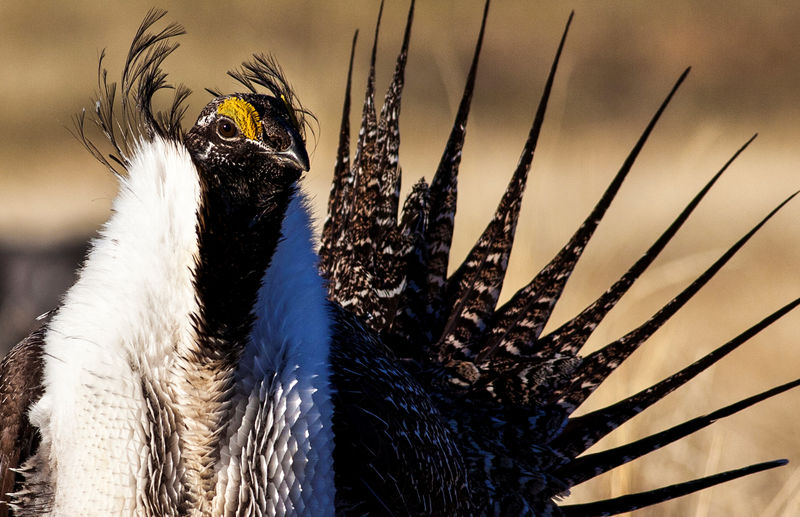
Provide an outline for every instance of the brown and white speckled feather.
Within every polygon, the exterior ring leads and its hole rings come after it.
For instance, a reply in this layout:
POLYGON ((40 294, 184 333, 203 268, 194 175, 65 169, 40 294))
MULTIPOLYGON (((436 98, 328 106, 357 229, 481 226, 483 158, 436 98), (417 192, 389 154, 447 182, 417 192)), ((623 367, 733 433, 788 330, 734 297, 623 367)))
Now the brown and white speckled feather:
POLYGON ((476 354, 485 348, 484 336, 494 312, 502 287, 512 247, 523 194, 536 147, 543 123, 558 64, 572 19, 572 13, 568 20, 542 93, 540 102, 518 164, 493 218, 461 265, 447 281, 445 288, 448 297, 445 308, 450 314, 438 344, 439 354, 438 360, 442 362, 467 360, 473 362, 476 354))
MULTIPOLYGON (((521 197, 564 41, 563 37, 518 167, 492 221, 465 260, 450 278, 445 278, 454 223, 457 173, 486 17, 485 11, 475 54, 454 126, 432 185, 418 181, 404 205, 400 232, 408 239, 399 246, 386 231, 364 234, 366 228, 392 228, 398 213, 387 214, 368 196, 354 195, 341 205, 330 202, 326 229, 337 228, 336 242, 324 237, 320 253, 323 267, 331 279, 329 297, 361 316, 391 350, 398 365, 406 369, 424 389, 447 424, 464 463, 471 492, 470 503, 475 514, 566 515, 614 514, 666 500, 724 481, 780 465, 782 461, 770 462, 686 483, 591 505, 557 506, 554 499, 568 488, 682 437, 714 421, 795 386, 795 381, 613 451, 576 460, 577 455, 617 426, 689 380, 800 303, 792 302, 691 366, 639 394, 582 417, 572 418, 571 413, 606 376, 676 311, 735 253, 769 216, 665 309, 620 343, 584 358, 578 353, 591 333, 676 233, 706 193, 749 141, 729 160, 628 272, 584 311, 547 336, 540 335, 572 271, 654 127, 688 72, 683 73, 652 119, 593 211, 556 257, 503 307, 495 308, 512 246, 521 197), (406 280, 396 298, 377 293, 376 279, 385 271, 406 280), (346 265, 343 250, 359 254, 346 265), (396 311, 392 322, 383 318, 390 310, 396 311)), ((349 186, 369 185, 375 192, 392 193, 396 187, 394 163, 388 163, 389 171, 369 169, 364 163, 380 163, 376 156, 380 129, 374 115, 374 46, 356 157, 350 170, 345 172, 349 125, 345 109, 333 192, 337 195, 349 186)), ((404 41, 401 56, 408 50, 404 41)))
POLYGON ((430 198, 430 190, 426 182, 421 179, 414 186, 404 202, 399 230, 404 248, 399 251, 399 255, 406 258, 398 265, 405 273, 406 286, 401 292, 397 301, 397 308, 391 326, 391 335, 397 337, 391 346, 403 349, 402 356, 418 358, 422 353, 427 353, 426 344, 431 342, 433 333, 432 325, 434 321, 428 297, 428 270, 429 258, 426 247, 426 233, 429 224, 430 198))
POLYGON ((345 203, 349 202, 349 198, 354 182, 354 173, 350 164, 350 112, 353 63, 358 35, 358 30, 353 37, 351 47, 340 132, 333 178, 329 194, 328 211, 321 234, 321 248, 328 251, 322 258, 321 268, 326 271, 333 272, 335 264, 341 260, 342 256, 338 243, 342 231, 342 226, 345 222, 344 218, 339 216, 344 210, 345 203))
MULTIPOLYGON (((399 255, 408 253, 409 246, 397 226, 400 182, 398 165, 399 133, 398 120, 414 5, 411 1, 402 50, 397 59, 396 69, 379 117, 376 115, 374 103, 374 76, 381 8, 372 51, 372 57, 357 151, 349 174, 344 171, 346 148, 350 144, 344 133, 349 126, 345 113, 341 133, 333 195, 344 201, 336 210, 337 216, 330 215, 323 231, 323 246, 328 246, 332 253, 323 260, 330 265, 327 271, 331 283, 337 285, 338 301, 362 317, 369 318, 373 327, 382 330, 392 323, 398 298, 406 283, 405 273, 397 265, 399 255)), ((349 103, 349 81, 346 103, 349 103)))
POLYGON ((429 312, 436 315, 440 315, 444 305, 443 297, 449 261, 449 254, 453 236, 457 197, 458 174, 468 119, 477 72, 478 65, 484 37, 490 2, 486 1, 476 44, 465 87, 453 126, 438 166, 430 185, 430 206, 429 227, 426 233, 425 249, 428 263, 427 282, 428 286, 429 312))
POLYGON ((716 274, 757 231, 797 194, 795 193, 779 204, 746 234, 735 243, 714 263, 679 294, 665 305, 644 323, 624 336, 587 356, 572 380, 570 387, 561 392, 554 393, 561 403, 570 408, 577 408, 600 384, 618 366, 673 315, 716 274))
POLYGON ((674 390, 683 385, 721 359, 800 304, 800 298, 782 307, 725 344, 719 347, 673 375, 642 391, 607 407, 599 409, 581 416, 572 418, 558 439, 561 444, 560 450, 572 450, 576 453, 581 452, 626 421, 638 414, 674 390))
POLYGON ((537 340, 562 292, 570 275, 588 242, 632 167, 639 153, 655 125, 675 93, 688 74, 688 68, 681 76, 653 117, 615 177, 594 208, 569 241, 529 284, 520 290, 498 311, 497 322, 490 340, 493 349, 499 347, 512 355, 545 357, 530 348, 539 345, 537 340), (512 334, 504 336, 506 332, 512 334))
MULTIPOLYGON (((691 201, 657 240, 629 270, 595 301, 579 314, 551 333, 535 340, 533 320, 525 318, 516 321, 508 316, 513 313, 518 319, 526 314, 519 303, 511 310, 507 310, 519 298, 530 296, 533 282, 524 288, 498 312, 505 316, 498 319, 481 357, 496 361, 503 358, 514 366, 510 369, 518 375, 507 375, 503 382, 492 382, 493 393, 514 396, 522 394, 523 398, 540 397, 544 396, 548 399, 563 392, 577 374, 574 368, 563 375, 542 375, 539 365, 551 365, 555 362, 569 361, 576 369, 579 362, 575 356, 596 327, 676 233, 705 195, 733 161, 752 141, 754 136, 738 150, 691 201), (531 382, 529 373, 547 382, 545 387, 540 380, 531 382), (527 396, 522 386, 528 382, 527 396), (533 346, 533 350, 527 350, 526 345, 533 346)), ((564 254, 565 247, 558 255, 564 254)), ((487 367, 485 360, 481 365, 487 367)), ((548 265, 544 271, 552 268, 548 265)))
POLYGON ((163 388, 149 381, 142 381, 142 393, 145 401, 147 417, 143 426, 143 432, 148 449, 146 455, 147 461, 141 463, 141 470, 138 474, 140 478, 149 480, 138 503, 145 515, 179 516, 187 514, 188 508, 185 485, 182 481, 185 475, 185 469, 179 450, 180 437, 178 430, 181 419, 170 402, 164 399, 163 388))
MULTIPOLYGON (((353 310, 361 317, 369 314, 364 305, 375 306, 374 300, 377 295, 369 287, 374 275, 363 263, 373 258, 373 251, 367 248, 358 248, 363 245, 369 225, 367 221, 359 221, 359 228, 350 228, 346 226, 355 216, 359 201, 365 202, 366 183, 369 181, 367 164, 374 159, 377 134, 377 117, 375 113, 374 90, 377 43, 383 7, 381 3, 375 34, 362 114, 362 123, 359 131, 356 150, 351 172, 345 175, 341 185, 341 203, 336 213, 340 214, 337 221, 332 215, 328 218, 331 226, 330 255, 321 254, 323 261, 332 265, 325 272, 332 286, 341 294, 338 302, 345 306, 353 306, 353 310)), ((342 145, 349 145, 349 139, 340 138, 340 147, 338 154, 343 154, 342 145)), ((349 92, 346 98, 346 105, 349 101, 349 92)), ((346 116, 343 120, 343 127, 346 120, 346 116)))

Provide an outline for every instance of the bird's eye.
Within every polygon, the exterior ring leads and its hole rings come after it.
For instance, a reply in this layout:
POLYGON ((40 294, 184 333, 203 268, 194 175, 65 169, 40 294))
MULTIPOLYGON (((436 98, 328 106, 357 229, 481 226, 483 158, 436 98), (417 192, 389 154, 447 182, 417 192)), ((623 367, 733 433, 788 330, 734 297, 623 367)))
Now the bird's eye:
POLYGON ((238 130, 234 122, 226 118, 223 118, 218 122, 217 127, 217 131, 220 136, 227 139, 233 138, 238 135, 238 130))

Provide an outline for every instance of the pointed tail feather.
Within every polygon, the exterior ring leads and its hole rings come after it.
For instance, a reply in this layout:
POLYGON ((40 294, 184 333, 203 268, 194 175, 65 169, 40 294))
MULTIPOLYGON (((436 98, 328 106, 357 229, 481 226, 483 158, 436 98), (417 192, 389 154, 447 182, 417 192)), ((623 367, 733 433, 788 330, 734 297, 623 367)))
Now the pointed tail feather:
POLYGON ((484 360, 501 348, 513 356, 535 354, 537 340, 562 292, 565 285, 584 249, 610 204, 614 198, 656 124, 674 95, 691 70, 687 68, 682 74, 654 115, 631 151, 617 174, 592 211, 570 240, 552 260, 549 264, 544 267, 528 285, 521 289, 502 307, 497 311, 495 323, 482 356, 484 360))
MULTIPOLYGON (((380 330, 387 325, 387 315, 394 315, 393 300, 388 300, 386 304, 380 303, 385 294, 393 298, 398 284, 403 285, 395 271, 384 273, 385 265, 381 261, 380 251, 397 247, 396 235, 376 235, 376 213, 380 197, 380 184, 382 172, 378 168, 380 161, 378 145, 379 125, 375 107, 375 70, 378 40, 383 9, 383 1, 380 7, 371 51, 370 64, 356 152, 352 166, 353 184, 341 208, 343 225, 334 245, 338 252, 345 260, 336 261, 329 272, 331 296, 344 307, 348 307, 358 315, 364 318, 375 329, 380 330)), ((378 224, 382 227, 392 218, 383 217, 378 224)))
POLYGON ((327 216, 323 226, 320 251, 321 263, 322 270, 329 274, 341 256, 337 246, 337 241, 345 222, 345 213, 350 212, 345 208, 346 200, 354 182, 354 178, 350 163, 350 116, 352 77, 355 50, 359 31, 356 31, 352 40, 343 107, 341 124, 332 184, 330 189, 327 216))
MULTIPOLYGON (((358 307, 364 292, 363 284, 364 267, 359 263, 372 256, 363 223, 359 224, 359 220, 364 218, 365 207, 358 206, 364 204, 365 191, 364 183, 369 181, 364 164, 370 161, 374 155, 377 129, 377 117, 375 111, 375 67, 378 39, 383 10, 383 0, 379 9, 371 53, 371 57, 361 121, 356 147, 355 157, 352 161, 351 172, 345 175, 346 180, 352 179, 352 183, 343 183, 340 205, 336 207, 338 223, 335 227, 339 232, 331 234, 331 249, 333 249, 330 267, 328 271, 330 296, 343 306, 358 307), (348 260, 337 260, 336 257, 346 257, 348 260)), ((344 101, 349 102, 349 94, 344 101)), ((358 315, 366 314, 363 310, 358 315)))
POLYGON ((385 95, 378 123, 378 134, 376 143, 375 176, 378 180, 377 191, 372 194, 376 199, 376 208, 373 214, 374 226, 372 230, 378 240, 396 228, 399 203, 400 177, 398 166, 398 154, 400 142, 399 125, 399 114, 401 106, 402 93, 405 82, 405 70, 408 54, 415 2, 411 0, 401 50, 397 58, 394 75, 385 95))
POLYGON ((371 327, 382 332, 392 326, 399 302, 406 285, 406 258, 412 249, 397 231, 400 182, 400 173, 398 165, 399 136, 399 114, 404 83, 405 66, 407 59, 415 4, 413 0, 410 4, 402 47, 397 58, 395 72, 386 93, 377 126, 377 132, 374 144, 374 155, 363 164, 366 180, 364 184, 364 197, 357 200, 359 239, 365 247, 367 262, 364 266, 373 273, 370 280, 362 286, 369 287, 377 298, 376 303, 368 305, 366 309, 371 316, 371 327))
MULTIPOLYGON (((377 47, 384 4, 382 0, 376 25, 371 53, 369 70, 362 113, 362 119, 358 137, 358 142, 353 165, 356 170, 352 203, 354 219, 365 226, 375 207, 375 201, 368 198, 369 194, 375 191, 375 186, 378 180, 375 176, 375 163, 377 151, 378 123, 375 101, 375 74, 377 54, 377 47)), ((363 239, 369 239, 369 235, 357 235, 363 239)), ((360 233, 367 233, 365 229, 357 228, 360 233)))
POLYGON ((569 388, 563 393, 555 393, 559 403, 568 408, 576 408, 595 390, 604 379, 701 289, 741 248, 754 234, 796 195, 797 191, 783 201, 767 215, 745 235, 735 243, 714 263, 686 288, 644 323, 618 340, 587 356, 569 388))
POLYGON ((628 444, 604 451, 575 458, 568 464, 554 473, 569 486, 576 485, 619 466, 647 454, 693 433, 711 424, 720 419, 734 414, 762 401, 794 388, 800 385, 800 380, 795 380, 732 404, 715 411, 707 415, 695 418, 666 430, 646 437, 628 444))
POLYGON ((534 120, 516 170, 493 218, 461 266, 447 281, 448 306, 453 307, 438 344, 438 360, 444 363, 454 359, 459 360, 472 358, 478 350, 475 349, 477 337, 482 335, 494 310, 502 287, 515 232, 522 196, 544 118, 555 75, 573 16, 571 12, 565 28, 546 82, 534 120))
POLYGON ((445 285, 456 210, 458 172, 460 164, 466 129, 476 78, 478 64, 483 42, 490 1, 486 0, 478 37, 466 83, 455 120, 442 156, 430 186, 431 202, 430 227, 426 233, 425 244, 429 263, 427 276, 428 294, 430 301, 430 312, 437 315, 441 313, 443 301, 442 292, 445 285))
POLYGON ((658 489, 585 504, 564 505, 559 508, 565 517, 585 517, 610 516, 631 511, 680 497, 709 487, 762 471, 786 465, 789 461, 782 459, 757 464, 742 468, 721 473, 690 481, 669 486, 658 489))
POLYGON ((800 304, 800 297, 782 307, 731 340, 683 369, 652 386, 614 404, 581 416, 571 418, 560 436, 550 445, 567 456, 574 457, 580 454, 618 427, 646 409, 714 364, 795 308, 800 304))
POLYGON ((551 333, 542 337, 537 345, 537 355, 547 357, 556 353, 571 355, 577 354, 593 331, 645 270, 647 269, 681 227, 704 197, 721 176, 756 137, 755 134, 741 147, 736 152, 696 195, 672 223, 657 240, 631 268, 627 271, 601 296, 578 315, 551 333))
POLYGON ((399 230, 406 248, 399 253, 404 259, 402 267, 405 272, 406 284, 398 303, 398 309, 391 327, 391 333, 385 334, 385 339, 392 342, 386 343, 401 357, 419 360, 428 352, 428 346, 432 340, 432 315, 428 310, 427 286, 428 258, 425 248, 425 234, 429 223, 430 201, 430 191, 426 182, 421 179, 413 186, 412 191, 405 200, 399 230))

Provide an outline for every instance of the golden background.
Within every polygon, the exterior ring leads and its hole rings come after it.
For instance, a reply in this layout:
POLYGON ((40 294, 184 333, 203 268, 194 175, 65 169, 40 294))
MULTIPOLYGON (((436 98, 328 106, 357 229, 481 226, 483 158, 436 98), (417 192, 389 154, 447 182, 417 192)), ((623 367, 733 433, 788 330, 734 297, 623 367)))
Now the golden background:
MULTIPOLYGON (((648 247, 688 200, 754 131, 761 135, 719 183, 667 249, 594 334, 589 350, 615 339, 660 308, 777 203, 798 188, 800 104, 800 7, 791 2, 651 2, 591 0, 568 2, 496 1, 491 10, 462 166, 454 258, 461 259, 488 220, 519 157, 546 74, 570 9, 576 11, 531 175, 503 299, 522 285, 558 250, 593 206, 651 115, 685 66, 694 69, 664 116, 574 274, 550 328, 574 314, 601 293, 648 247)), ((71 117, 83 107, 91 109, 99 54, 106 47, 113 78, 118 72, 134 31, 152 2, 0 2, 0 245, 11 254, 83 241, 107 217, 116 182, 70 135, 71 117)), ((172 79, 194 89, 187 124, 210 98, 202 88, 236 89, 224 73, 255 52, 275 53, 305 106, 318 115, 319 129, 309 142, 312 166, 305 183, 322 215, 333 163, 351 35, 361 29, 356 61, 353 124, 357 121, 378 3, 374 1, 159 2, 189 32, 165 66, 172 79)), ((769 459, 786 457, 793 461, 786 467, 694 495, 635 515, 737 515, 791 516, 800 514, 800 422, 796 417, 800 391, 759 405, 574 491, 572 502, 636 491, 769 459)), ((792 202, 770 222, 708 286, 660 331, 588 401, 595 408, 651 384, 723 343, 800 293, 796 270, 800 262, 799 201, 792 202)), ((456 110, 480 21, 481 1, 422 1, 417 6, 401 120, 401 161, 406 189, 420 176, 432 177, 456 110)), ((595 450, 629 441, 798 376, 800 361, 800 314, 792 313, 690 384, 600 443, 595 450)), ((402 35, 407 1, 387 4, 379 47, 378 90, 388 83, 402 35)), ((49 277, 15 263, 33 290, 47 291, 49 277)), ((22 305, 7 297, 0 308, 18 320, 33 321, 22 305)), ((5 283, 21 278, 10 268, 5 283)))

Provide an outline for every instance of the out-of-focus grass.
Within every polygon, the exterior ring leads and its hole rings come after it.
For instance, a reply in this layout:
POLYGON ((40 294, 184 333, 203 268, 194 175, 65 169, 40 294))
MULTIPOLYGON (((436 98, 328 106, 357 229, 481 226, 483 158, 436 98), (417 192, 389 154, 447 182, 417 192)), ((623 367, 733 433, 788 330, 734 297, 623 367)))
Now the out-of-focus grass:
MULTIPOLYGON (((688 0, 666 3, 583 0, 568 6, 560 2, 497 2, 492 8, 463 161, 454 256, 461 259, 485 225, 515 164, 569 8, 576 13, 531 176, 504 298, 522 285, 557 251, 591 208, 664 95, 686 65, 695 68, 662 121, 570 281, 550 328, 583 308, 632 263, 696 191, 755 130, 762 135, 735 164, 647 274, 599 328, 587 347, 591 350, 618 337, 657 310, 775 204, 797 188, 800 52, 796 39, 800 9, 789 2, 779 5, 742 1, 698 4, 688 0)), ((0 3, 0 99, 0 239, 17 244, 52 242, 88 233, 106 218, 116 184, 67 132, 73 113, 90 106, 99 51, 107 46, 112 76, 118 71, 133 32, 151 2, 91 3, 0 3)), ((348 2, 276 1, 264 3, 164 2, 169 18, 187 26, 182 46, 165 65, 172 78, 193 88, 189 120, 209 98, 202 88, 234 89, 223 73, 258 50, 278 56, 301 99, 320 119, 317 134, 311 140, 312 170, 306 181, 321 215, 327 196, 352 31, 361 28, 356 64, 356 100, 361 97, 377 3, 365 0, 348 2)), ((796 412, 800 394, 791 393, 720 422, 700 434, 575 490, 571 502, 616 495, 777 457, 794 459, 791 466, 737 482, 636 515, 759 515, 796 515, 796 490, 800 461, 796 412)), ((800 257, 799 209, 794 202, 774 218, 689 305, 661 330, 587 404, 595 408, 649 385, 727 340, 800 293, 795 269, 800 257)), ((401 124, 401 162, 407 187, 421 175, 431 178, 457 105, 479 23, 480 1, 421 2, 417 9, 401 124)), ((631 440, 797 376, 799 315, 791 314, 702 376, 599 444, 596 450, 631 440)), ((401 36, 406 2, 388 3, 379 48, 378 85, 387 83, 401 36)))

